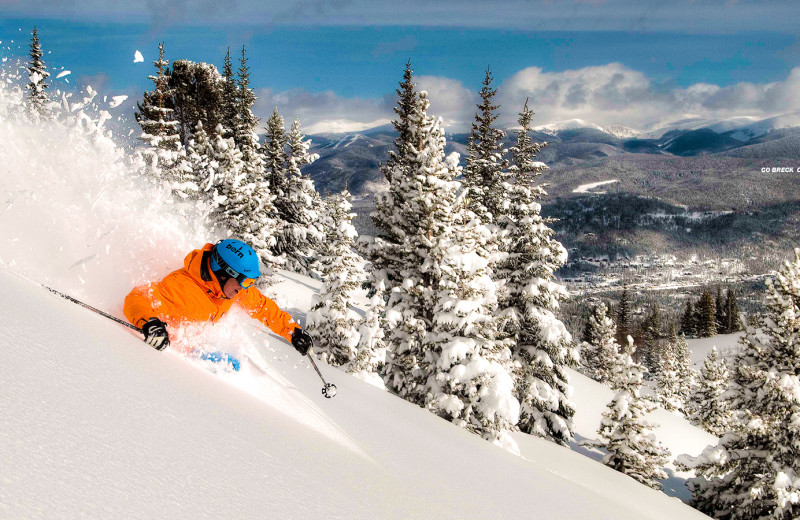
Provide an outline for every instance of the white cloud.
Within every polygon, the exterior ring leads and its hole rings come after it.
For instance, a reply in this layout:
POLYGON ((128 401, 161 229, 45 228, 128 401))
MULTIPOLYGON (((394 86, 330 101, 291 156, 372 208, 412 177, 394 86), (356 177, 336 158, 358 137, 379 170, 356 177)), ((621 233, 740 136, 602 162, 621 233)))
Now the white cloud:
POLYGON ((460 132, 468 130, 474 115, 476 105, 478 101, 478 94, 467 89, 460 81, 443 77, 433 76, 420 76, 415 79, 418 90, 424 90, 428 92, 428 98, 431 103, 429 113, 442 118, 445 129, 449 132, 460 132))
POLYGON ((722 118, 745 116, 766 117, 777 114, 800 110, 800 68, 793 69, 786 81, 766 84, 741 83, 725 87, 702 83, 683 88, 662 89, 655 85, 642 73, 617 63, 558 72, 544 72, 535 66, 519 72, 500 85, 498 98, 502 106, 501 123, 511 126, 526 98, 530 98, 530 104, 536 112, 535 120, 538 124, 579 118, 602 125, 622 125, 640 129, 647 129, 689 117, 722 118))
POLYGON ((283 92, 276 92, 270 89, 257 89, 256 93, 257 99, 253 112, 264 121, 271 115, 275 106, 288 122, 296 117, 300 119, 305 133, 345 132, 358 131, 388 123, 394 115, 391 108, 381 99, 346 98, 329 91, 316 93, 301 89, 296 89, 283 92))
MULTIPOLYGON (((567 120, 578 119, 604 126, 620 125, 642 130, 654 129, 673 122, 689 118, 723 119, 746 116, 761 118, 800 110, 800 67, 793 70, 784 81, 764 84, 742 83, 725 87, 704 83, 670 89, 655 84, 644 74, 618 63, 557 72, 545 72, 537 67, 523 69, 498 85, 498 95, 494 98, 500 105, 498 125, 506 128, 515 127, 518 114, 527 98, 535 113, 534 126, 567 120)), ((276 105, 287 121, 299 116, 307 133, 359 131, 384 124, 393 119, 396 97, 393 92, 381 99, 347 98, 330 91, 315 93, 300 89, 281 92, 263 89, 257 91, 256 115, 265 120, 276 105)), ((467 132, 475 115, 478 93, 467 88, 458 80, 436 76, 420 76, 415 79, 418 90, 427 90, 431 104, 430 113, 443 119, 448 132, 467 132)))

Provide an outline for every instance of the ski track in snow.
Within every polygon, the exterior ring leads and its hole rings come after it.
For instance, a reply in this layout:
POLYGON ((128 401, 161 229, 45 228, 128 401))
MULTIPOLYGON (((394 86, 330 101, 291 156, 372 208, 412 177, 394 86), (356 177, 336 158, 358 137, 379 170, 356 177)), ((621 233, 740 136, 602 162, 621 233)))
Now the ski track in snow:
MULTIPOLYGON (((618 182, 617 179, 610 180, 580 185, 571 192, 580 194, 589 193, 594 189, 601 186, 613 183, 618 182)), ((593 193, 600 194, 605 192, 591 192, 593 193)))

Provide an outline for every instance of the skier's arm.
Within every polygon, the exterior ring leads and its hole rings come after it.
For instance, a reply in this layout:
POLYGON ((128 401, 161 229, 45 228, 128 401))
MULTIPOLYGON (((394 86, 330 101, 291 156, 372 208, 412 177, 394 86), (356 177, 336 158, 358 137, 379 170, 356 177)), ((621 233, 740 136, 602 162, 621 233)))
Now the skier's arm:
POLYGON ((171 318, 180 316, 171 296, 171 291, 160 282, 156 282, 136 287, 126 296, 124 304, 123 311, 128 320, 134 325, 141 328, 152 318, 157 318, 162 321, 169 323, 171 318))
POLYGON ((281 310, 276 303, 262 294, 255 287, 241 293, 239 303, 248 313, 252 317, 258 320, 267 326, 275 333, 281 336, 291 343, 292 338, 292 332, 300 327, 287 312, 281 310))

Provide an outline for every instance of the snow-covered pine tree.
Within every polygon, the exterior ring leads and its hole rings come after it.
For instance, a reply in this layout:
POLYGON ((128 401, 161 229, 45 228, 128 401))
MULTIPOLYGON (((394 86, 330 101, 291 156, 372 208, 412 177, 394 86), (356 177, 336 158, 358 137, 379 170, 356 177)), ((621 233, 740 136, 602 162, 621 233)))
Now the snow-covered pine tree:
MULTIPOLYGON (((376 257, 379 262, 384 259, 380 255, 391 254, 387 259, 391 264, 396 280, 389 287, 390 293, 386 309, 387 325, 386 338, 390 355, 386 367, 386 383, 389 388, 405 399, 424 407, 428 398, 427 382, 436 361, 433 353, 427 351, 425 340, 433 324, 435 295, 439 276, 438 265, 432 261, 431 252, 434 238, 452 234, 455 202, 460 183, 454 180, 459 170, 457 164, 444 158, 445 137, 439 123, 426 113, 430 104, 425 93, 414 94, 415 102, 405 120, 407 139, 397 150, 405 155, 390 155, 390 161, 398 168, 386 172, 390 182, 390 192, 398 194, 391 200, 403 200, 403 205, 393 208, 397 232, 394 236, 403 240, 395 244, 385 243, 392 249, 382 249, 376 257)), ((407 65, 405 77, 410 80, 410 73, 407 65)), ((379 204, 388 200, 378 199, 379 204)))
POLYGON ((634 362, 630 352, 635 348, 630 342, 624 352, 620 353, 612 380, 616 393, 605 412, 598 432, 608 453, 604 456, 603 463, 652 488, 661 489, 662 485, 660 481, 668 477, 663 468, 669 460, 669 451, 658 442, 652 432, 653 425, 644 420, 644 416, 654 408, 640 394, 646 369, 641 365, 634 362))
POLYGON ((306 317, 306 330, 315 338, 315 351, 324 355, 330 364, 335 366, 350 365, 355 361, 358 352, 360 316, 352 309, 354 294, 361 286, 366 277, 360 256, 354 251, 353 246, 357 233, 351 222, 355 215, 352 211, 351 194, 346 190, 340 193, 330 196, 325 200, 325 213, 323 217, 326 233, 320 253, 320 263, 323 267, 322 275, 324 282, 316 302, 306 317))
POLYGON ((237 84, 233 69, 230 52, 230 48, 228 48, 224 60, 221 88, 222 92, 222 105, 221 109, 222 123, 224 130, 224 137, 234 137, 237 126, 238 104, 239 106, 237 84))
POLYGON ((38 36, 37 28, 33 27, 29 54, 30 60, 27 66, 29 82, 26 87, 28 90, 28 105, 32 113, 35 113, 43 116, 48 114, 50 101, 47 95, 46 90, 49 86, 46 81, 50 74, 47 70, 46 65, 43 59, 43 51, 38 36))
POLYGON ((794 261, 786 263, 774 279, 767 282, 766 314, 760 321, 760 331, 750 327, 741 341, 743 349, 737 356, 734 363, 731 406, 737 416, 732 430, 724 434, 718 445, 707 447, 699 457, 682 456, 679 460, 681 467, 694 469, 699 476, 692 481, 693 505, 706 514, 723 520, 786 519, 800 518, 800 398, 800 342, 800 249, 796 249, 794 261))
MULTIPOLYGON (((514 394, 514 380, 509 372, 511 352, 503 343, 496 340, 498 333, 493 313, 496 306, 495 284, 491 277, 491 261, 482 254, 481 244, 491 240, 491 231, 468 209, 462 193, 452 207, 456 216, 451 225, 440 233, 431 235, 431 248, 427 259, 435 281, 433 288, 433 317, 431 329, 423 340, 423 349, 433 360, 427 383, 426 407, 438 415, 500 446, 515 447, 508 434, 519 420, 520 406, 514 394)), ((443 155, 442 149, 437 155, 443 155)))
MULTIPOLYGON (((213 142, 215 160, 218 166, 215 176, 213 186, 219 192, 216 196, 219 203, 211 214, 213 225, 228 236, 235 236, 248 243, 252 240, 252 232, 246 237, 244 231, 250 230, 249 223, 255 207, 252 197, 254 185, 247 182, 241 158, 241 154, 232 138, 225 139, 222 135, 217 135, 213 142)), ((258 250, 254 244, 254 249, 258 250)))
POLYGON ((729 334, 741 331, 742 329, 742 322, 738 305, 734 290, 729 288, 727 292, 726 302, 725 300, 726 311, 725 316, 726 320, 725 327, 725 333, 729 334))
POLYGON ((581 362, 584 367, 584 373, 596 381, 603 383, 610 383, 620 349, 616 341, 616 326, 613 320, 607 314, 607 306, 601 302, 593 308, 587 324, 587 334, 581 349, 581 362))
POLYGON ((624 287, 620 296, 620 300, 616 310, 617 342, 620 345, 624 347, 628 345, 628 337, 633 333, 631 319, 632 312, 630 295, 627 287, 624 287))
MULTIPOLYGON (((308 153, 312 141, 306 140, 301 130, 299 120, 295 119, 287 138, 287 158, 286 171, 287 177, 285 197, 283 208, 283 220, 280 231, 276 236, 275 252, 285 256, 284 264, 286 268, 302 274, 311 274, 310 268, 316 257, 316 251, 322 247, 325 232, 317 211, 321 206, 320 197, 314 186, 314 181, 302 174, 301 168, 317 159, 319 155, 308 153)), ((339 225, 338 221, 334 221, 334 225, 339 225)))
POLYGON ((398 95, 397 105, 394 110, 398 117, 392 123, 399 136, 394 140, 395 150, 390 150, 388 160, 380 168, 388 184, 388 190, 375 194, 376 207, 370 216, 379 233, 377 237, 364 237, 359 246, 371 264, 370 284, 383 283, 388 293, 403 282, 401 272, 405 256, 402 251, 406 236, 414 233, 415 223, 406 221, 396 209, 404 207, 404 182, 408 177, 415 158, 411 155, 410 148, 414 143, 409 120, 419 102, 413 79, 413 71, 408 61, 400 86, 396 91, 398 95))
POLYGON ((715 320, 718 334, 726 334, 726 327, 727 321, 725 303, 721 286, 717 286, 715 298, 715 320))
POLYGON ((263 145, 264 174, 272 193, 275 197, 276 214, 279 220, 283 220, 288 204, 286 200, 287 182, 286 166, 288 162, 286 150, 287 140, 284 119, 275 107, 273 113, 269 118, 265 127, 265 141, 263 145))
POLYGON ((221 87, 223 79, 216 67, 212 64, 201 62, 197 63, 182 59, 173 61, 170 74, 169 85, 172 95, 175 117, 179 124, 179 131, 181 138, 181 143, 187 146, 198 123, 202 121, 207 133, 214 133, 217 126, 223 120, 221 109, 223 100, 221 87))
POLYGON ((729 401, 722 396, 728 391, 730 376, 726 361, 718 353, 716 347, 712 347, 711 351, 705 359, 704 365, 701 369, 697 387, 689 403, 689 410, 692 421, 713 435, 720 436, 731 427, 732 414, 729 401))
POLYGON ((509 352, 494 340, 493 318, 488 310, 493 306, 494 286, 487 274, 488 259, 481 256, 476 245, 490 232, 464 207, 464 199, 457 196, 461 186, 455 179, 459 171, 457 153, 444 157, 445 139, 440 120, 427 115, 429 103, 426 92, 420 92, 417 104, 408 117, 408 139, 404 159, 406 176, 394 178, 404 204, 396 209, 399 222, 407 222, 408 231, 394 261, 404 282, 393 288, 387 306, 387 343, 391 352, 386 367, 386 385, 401 396, 487 438, 499 443, 506 442, 505 429, 515 421, 513 388, 503 363, 509 352))
POLYGON ((672 328, 669 340, 661 351, 659 363, 659 371, 656 377, 657 395, 660 403, 666 410, 686 412, 687 405, 691 397, 696 375, 692 365, 689 349, 684 336, 678 337, 672 328))
POLYGON ((493 105, 493 99, 498 90, 491 88, 492 77, 488 67, 480 94, 481 99, 470 134, 468 148, 469 153, 464 170, 464 184, 468 188, 470 209, 486 224, 496 223, 508 210, 508 202, 506 181, 509 176, 508 168, 509 162, 503 158, 507 151, 503 147, 505 132, 493 126, 497 118, 496 112, 500 105, 493 105))
POLYGON ((680 321, 680 328, 679 332, 687 336, 694 336, 696 333, 696 326, 695 311, 691 299, 692 298, 687 299, 685 310, 680 321))
POLYGON ((182 184, 191 168, 186 160, 186 155, 179 132, 179 123, 175 117, 171 90, 169 86, 169 62, 164 59, 164 45, 162 41, 159 45, 159 59, 153 62, 158 72, 148 77, 155 85, 154 91, 144 93, 142 102, 137 104, 138 111, 134 115, 143 132, 138 138, 150 145, 141 151, 141 155, 145 159, 149 173, 156 182, 162 184, 170 193, 175 185, 182 184))
POLYGON ((275 203, 276 197, 268 179, 264 160, 256 131, 259 119, 251 112, 257 98, 249 86, 250 70, 247 64, 246 50, 243 45, 237 80, 237 97, 235 127, 232 138, 241 155, 242 170, 244 181, 240 187, 248 192, 249 218, 245 225, 243 219, 238 220, 246 227, 234 233, 253 247, 264 264, 270 266, 277 266, 279 263, 273 252, 276 243, 275 236, 279 226, 275 216, 275 203))
POLYGON ((649 312, 642 323, 642 342, 637 350, 639 361, 643 362, 648 371, 652 375, 657 375, 660 366, 659 361, 659 357, 662 350, 662 345, 661 316, 657 303, 650 304, 649 312))
MULTIPOLYGON (((192 171, 197 187, 197 202, 201 205, 203 214, 209 215, 216 210, 220 203, 219 196, 219 184, 220 166, 217 160, 214 143, 209 137, 204 128, 202 121, 198 121, 187 149, 187 159, 192 171)), ((222 128, 219 124, 216 132, 219 134, 222 128)))
POLYGON ((377 375, 382 371, 386 357, 385 331, 386 327, 385 320, 386 296, 384 282, 374 283, 375 289, 367 307, 364 318, 359 326, 359 342, 356 348, 356 357, 348 371, 358 375, 363 379, 377 375))
POLYGON ((579 363, 578 348, 573 344, 571 336, 555 313, 567 295, 566 289, 555 281, 554 272, 566 262, 567 252, 555 238, 555 232, 547 225, 551 222, 541 216, 541 206, 538 201, 545 193, 541 186, 532 184, 533 180, 548 168, 544 164, 534 160, 541 145, 533 145, 528 136, 532 114, 526 103, 519 119, 522 128, 518 134, 517 145, 513 150, 513 168, 508 169, 514 174, 507 194, 508 210, 499 223, 504 228, 506 260, 500 265, 498 278, 504 280, 499 306, 506 320, 505 332, 511 335, 514 362, 520 366, 515 375, 515 394, 521 405, 519 428, 525 432, 542 436, 562 444, 572 438, 572 419, 575 410, 568 397, 571 392, 565 367, 579 363))
POLYGON ((259 119, 253 114, 252 109, 256 101, 256 97, 253 91, 249 86, 250 70, 247 64, 246 50, 243 45, 237 80, 237 91, 236 122, 233 135, 236 145, 242 153, 242 159, 251 181, 259 180, 264 173, 263 159, 259 153, 260 147, 256 130, 258 125, 259 119))
POLYGON ((716 308, 714 298, 710 291, 705 290, 702 294, 700 299, 695 309, 696 315, 696 332, 698 337, 712 337, 717 334, 716 315, 716 308))

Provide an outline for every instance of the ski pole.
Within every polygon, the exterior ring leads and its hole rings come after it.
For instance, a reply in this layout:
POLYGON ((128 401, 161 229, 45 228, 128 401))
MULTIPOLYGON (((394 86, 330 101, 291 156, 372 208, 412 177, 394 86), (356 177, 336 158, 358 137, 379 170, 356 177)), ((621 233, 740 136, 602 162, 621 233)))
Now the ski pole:
POLYGON ((127 322, 94 307, 72 297, 54 289, 42 284, 39 284, 49 291, 65 299, 81 306, 98 314, 136 331, 141 333, 143 330, 127 322))
POLYGON ((337 392, 337 388, 334 384, 326 382, 313 358, 310 351, 306 355, 322 381, 324 385, 322 392, 323 396, 327 398, 331 398, 335 396, 337 392))
MULTIPOLYGON (((322 389, 322 394, 327 398, 331 398, 335 396, 337 392, 337 388, 334 384, 326 382, 313 358, 311 355, 312 350, 310 348, 309 351, 306 355, 311 363, 313 367, 322 381, 324 385, 322 389)), ((262 333, 268 334, 268 332, 259 327, 254 326, 255 329, 262 333)), ((312 342, 312 349, 313 347, 313 340, 312 342)))

